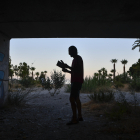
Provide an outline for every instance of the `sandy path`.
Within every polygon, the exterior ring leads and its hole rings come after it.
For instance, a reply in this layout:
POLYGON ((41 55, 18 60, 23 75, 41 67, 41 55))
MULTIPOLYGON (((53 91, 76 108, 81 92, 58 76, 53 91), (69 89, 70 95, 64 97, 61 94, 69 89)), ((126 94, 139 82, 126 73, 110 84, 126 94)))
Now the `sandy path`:
MULTIPOLYGON (((62 88, 60 94, 54 96, 50 96, 50 94, 46 91, 48 90, 37 90, 36 92, 32 92, 30 96, 30 100, 28 101, 26 106, 19 108, 9 108, 2 110, 0 110, 0 140, 17 140, 21 139, 36 140, 64 140, 62 139, 71 140, 117 140, 118 136, 111 134, 104 134, 98 131, 101 127, 105 127, 103 121, 100 121, 100 118, 94 117, 93 113, 92 115, 86 110, 82 109, 84 121, 78 124, 70 126, 65 125, 71 118, 72 114, 69 101, 69 94, 64 92, 64 88, 62 88)), ((82 104, 83 103, 89 101, 89 99, 86 94, 81 94, 80 96, 82 104)))

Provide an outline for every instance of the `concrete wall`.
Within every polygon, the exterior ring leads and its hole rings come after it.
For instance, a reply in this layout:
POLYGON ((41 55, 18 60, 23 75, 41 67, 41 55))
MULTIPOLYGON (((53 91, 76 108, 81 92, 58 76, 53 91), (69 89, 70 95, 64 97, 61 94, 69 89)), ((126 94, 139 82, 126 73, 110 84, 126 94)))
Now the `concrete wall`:
POLYGON ((9 64, 9 47, 10 39, 4 35, 0 34, 0 106, 2 106, 6 98, 6 96, 8 92, 8 81, 4 81, 4 80, 8 80, 9 76, 8 77, 9 73, 9 68, 8 70, 9 64))

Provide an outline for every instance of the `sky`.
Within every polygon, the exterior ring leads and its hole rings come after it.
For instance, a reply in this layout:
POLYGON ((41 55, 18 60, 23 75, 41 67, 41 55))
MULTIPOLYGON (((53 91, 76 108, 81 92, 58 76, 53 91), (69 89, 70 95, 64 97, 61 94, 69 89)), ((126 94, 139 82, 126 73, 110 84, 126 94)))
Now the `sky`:
MULTIPOLYGON (((69 46, 73 45, 77 47, 78 51, 78 55, 79 55, 83 58, 84 66, 84 77, 87 76, 94 76, 92 75, 103 67, 107 69, 108 73, 110 73, 110 70, 113 69, 113 64, 109 61, 112 59, 116 59, 118 60, 116 64, 116 74, 119 73, 119 74, 123 73, 123 66, 121 62, 119 62, 123 59, 129 60, 126 66, 126 71, 128 71, 131 66, 138 61, 140 55, 139 48, 132 50, 132 46, 136 38, 130 39, 112 38, 114 39, 108 38, 32 38, 28 39, 24 38, 26 39, 11 39, 10 44, 10 55, 12 60, 12 64, 15 65, 19 65, 20 62, 25 62, 30 66, 32 66, 36 68, 34 73, 36 72, 47 71, 47 76, 50 76, 50 74, 54 69, 58 71, 62 71, 61 70, 60 68, 56 66, 56 64, 58 60, 62 60, 69 65, 71 65, 73 58, 69 56, 68 51, 69 46)), ((66 79, 70 79, 70 74, 66 73, 66 79)))

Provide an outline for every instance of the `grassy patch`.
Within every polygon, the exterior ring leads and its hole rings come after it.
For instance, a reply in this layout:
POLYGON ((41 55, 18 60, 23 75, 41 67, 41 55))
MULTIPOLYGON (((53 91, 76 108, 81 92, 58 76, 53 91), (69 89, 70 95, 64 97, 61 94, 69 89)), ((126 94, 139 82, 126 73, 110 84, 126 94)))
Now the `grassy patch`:
POLYGON ((114 93, 112 89, 104 86, 101 87, 96 89, 95 89, 93 94, 89 95, 88 97, 92 100, 96 102, 109 102, 114 100, 114 93))
POLYGON ((24 105, 27 101, 28 99, 27 98, 29 94, 34 90, 30 88, 28 89, 23 90, 19 89, 9 90, 9 92, 8 92, 6 100, 4 106, 19 106, 24 105))
POLYGON ((133 106, 126 102, 125 101, 121 103, 114 101, 108 103, 106 102, 103 103, 95 102, 91 100, 92 101, 82 104, 83 109, 85 108, 90 114, 98 119, 100 119, 101 124, 103 124, 100 128, 100 130, 98 131, 105 133, 123 134, 139 134, 140 132, 140 108, 138 105, 135 109, 135 106, 133 106))

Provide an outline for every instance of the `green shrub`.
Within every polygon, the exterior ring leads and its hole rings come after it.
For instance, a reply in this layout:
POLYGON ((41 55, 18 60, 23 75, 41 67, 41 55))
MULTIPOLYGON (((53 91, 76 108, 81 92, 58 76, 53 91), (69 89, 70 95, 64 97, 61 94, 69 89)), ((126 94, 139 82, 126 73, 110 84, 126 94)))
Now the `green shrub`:
MULTIPOLYGON (((84 83, 82 84, 81 93, 93 93, 95 90, 96 89, 102 86, 109 87, 113 84, 112 83, 110 79, 106 79, 102 77, 103 78, 97 79, 95 76, 91 77, 90 76, 88 77, 86 76, 84 80, 84 83)), ((65 90, 65 92, 70 92, 71 88, 71 84, 67 84, 69 85, 66 85, 65 90)))
POLYGON ((26 98, 32 90, 30 89, 25 91, 21 90, 17 90, 15 91, 9 90, 6 100, 5 105, 7 105, 14 106, 12 105, 16 106, 19 106, 25 104, 27 100, 26 99, 28 98, 26 98))
POLYGON ((140 77, 136 77, 136 75, 129 84, 129 88, 130 90, 134 89, 136 91, 140 91, 140 77))
POLYGON ((82 89, 81 90, 82 93, 93 93, 95 90, 96 89, 99 87, 103 86, 110 87, 112 84, 111 80, 107 79, 106 79, 103 77, 102 77, 99 79, 94 76, 92 77, 88 76, 90 77, 85 77, 84 82, 82 85, 82 89))
POLYGON ((46 80, 43 84, 44 88, 48 90, 53 97, 55 93, 58 94, 59 94, 60 90, 60 88, 62 88, 65 82, 65 76, 64 74, 63 76, 61 71, 59 72, 58 73, 55 69, 51 74, 51 81, 49 77, 47 77, 47 82, 46 80), (51 89, 54 89, 54 92, 50 92, 51 89))
POLYGON ((124 75, 124 73, 122 74, 118 74, 120 75, 115 76, 115 82, 123 84, 128 83, 132 82, 131 81, 131 78, 129 77, 127 71, 124 75))
POLYGON ((32 79, 32 77, 26 77, 19 81, 19 82, 21 85, 27 88, 31 86, 35 85, 35 80, 32 79))
POLYGON ((116 89, 117 88, 118 89, 120 87, 124 87, 123 83, 120 81, 115 81, 114 85, 116 89))
POLYGON ((116 102, 116 103, 113 107, 110 112, 105 112, 106 117, 110 119, 110 120, 117 121, 122 119, 125 113, 126 114, 130 114, 131 112, 131 108, 129 104, 127 103, 129 102, 124 101, 120 103, 118 102, 116 102))
POLYGON ((113 90, 110 89, 105 87, 102 87, 102 88, 94 90, 94 93, 90 95, 87 96, 92 100, 96 102, 109 102, 114 100, 114 94, 113 90))
POLYGON ((47 77, 46 83, 45 81, 43 84, 42 84, 44 88, 48 90, 50 94, 50 90, 52 89, 52 83, 49 77, 47 77))

